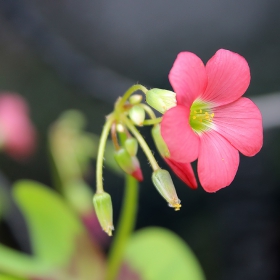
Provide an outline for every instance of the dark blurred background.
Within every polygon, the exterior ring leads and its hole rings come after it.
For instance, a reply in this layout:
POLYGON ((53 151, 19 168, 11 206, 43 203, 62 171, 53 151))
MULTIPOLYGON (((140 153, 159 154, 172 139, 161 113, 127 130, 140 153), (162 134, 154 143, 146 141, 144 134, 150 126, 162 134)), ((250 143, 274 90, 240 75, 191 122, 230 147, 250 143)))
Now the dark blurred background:
MULTIPOLYGON (((106 0, 102 1, 86 0, 0 0, 0 90, 18 92, 26 98, 31 108, 31 116, 39 135, 39 148, 35 156, 27 163, 17 163, 4 155, 0 157, 1 170, 11 182, 21 178, 30 178, 51 185, 47 146, 47 129, 63 110, 73 108, 82 110, 88 119, 88 129, 100 135, 105 115, 111 111, 115 100, 131 85, 138 82, 149 87, 170 88, 167 76, 177 54, 185 50, 194 52, 205 62, 220 48, 228 49, 243 55, 250 65, 252 78, 250 87, 246 94, 260 106, 264 119, 264 147, 258 155, 252 158, 241 157, 240 167, 235 180, 229 187, 214 194, 205 193, 202 189, 192 191, 174 177, 176 187, 183 206, 179 214, 169 209, 153 187, 150 180, 151 172, 144 155, 139 153, 146 180, 141 185, 137 228, 153 225, 163 226, 176 232, 190 245, 199 259, 209 280, 261 280, 280 279, 279 254, 280 150, 280 16, 280 0, 237 0, 233 1, 211 0, 180 0, 176 1, 158 0, 150 1, 106 0)), ((0 238, 6 242, 30 253, 28 238, 20 230, 20 215, 14 214, 12 222, 2 224, 0 238)), ((112 194, 117 219, 122 199, 123 181, 105 170, 105 189, 112 194)), ((147 141, 152 145, 149 129, 142 129, 147 141)), ((91 186, 95 189, 94 174, 91 179, 91 186)))

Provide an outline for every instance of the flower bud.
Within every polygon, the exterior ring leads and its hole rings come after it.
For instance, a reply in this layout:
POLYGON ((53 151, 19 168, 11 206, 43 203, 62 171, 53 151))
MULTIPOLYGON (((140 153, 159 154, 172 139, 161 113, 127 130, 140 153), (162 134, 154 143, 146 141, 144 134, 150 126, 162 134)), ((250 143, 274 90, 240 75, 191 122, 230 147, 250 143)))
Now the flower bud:
POLYGON ((146 102, 152 107, 156 110, 163 114, 164 113, 169 109, 177 105, 176 96, 176 94, 174 92, 166 90, 154 88, 146 92, 146 102))
POLYGON ((93 197, 93 203, 96 214, 99 222, 103 230, 110 236, 112 236, 112 230, 114 230, 113 221, 113 214, 112 203, 111 198, 109 194, 105 192, 101 192, 103 193, 96 193, 93 197))
POLYGON ((135 156, 131 156, 126 149, 122 148, 114 152, 114 157, 116 161, 119 165, 122 170, 126 173, 132 176, 139 181, 143 181, 143 177, 142 172, 140 168, 140 164, 138 160, 135 156))
POLYGON ((139 126, 142 126, 145 119, 145 111, 142 106, 138 105, 134 105, 129 111, 129 116, 133 123, 139 126))
POLYGON ((125 148, 131 156, 136 156, 138 148, 138 143, 136 139, 134 138, 129 138, 125 140, 124 144, 125 148))
POLYGON ((160 128, 160 124, 156 124, 152 129, 152 136, 154 140, 156 146, 159 152, 163 158, 169 157, 170 155, 169 149, 168 148, 161 135, 160 128))
POLYGON ((129 98, 129 102, 133 105, 138 104, 142 101, 143 97, 143 96, 139 94, 135 94, 133 95, 129 98))
POLYGON ((159 170, 154 171, 152 175, 152 179, 153 183, 159 192, 162 196, 168 203, 169 206, 174 208, 176 212, 177 211, 180 210, 181 205, 179 200, 172 180, 170 175, 168 171, 161 169, 157 169, 159 170))

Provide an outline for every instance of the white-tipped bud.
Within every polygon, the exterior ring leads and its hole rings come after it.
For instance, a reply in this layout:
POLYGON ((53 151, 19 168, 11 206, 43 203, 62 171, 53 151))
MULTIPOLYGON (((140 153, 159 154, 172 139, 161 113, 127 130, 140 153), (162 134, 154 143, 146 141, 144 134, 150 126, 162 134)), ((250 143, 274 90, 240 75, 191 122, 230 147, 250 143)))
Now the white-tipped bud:
POLYGON ((177 211, 180 210, 181 205, 178 197, 172 180, 170 175, 168 171, 161 169, 157 169, 159 170, 154 171, 152 175, 152 179, 153 183, 158 191, 162 196, 168 203, 169 206, 174 208, 176 212, 177 211))
POLYGON ((112 236, 112 230, 114 230, 113 221, 113 211, 111 198, 109 194, 105 192, 101 192, 103 193, 96 193, 93 197, 93 203, 96 214, 100 224, 103 230, 110 236, 112 236))
POLYGON ((116 127, 117 132, 122 133, 126 130, 125 129, 123 125, 124 124, 118 123, 116 127))
POLYGON ((142 106, 138 105, 134 105, 129 111, 129 116, 133 123, 139 126, 142 126, 145 119, 145 111, 142 106))
POLYGON ((141 102, 143 98, 143 96, 139 94, 136 94, 132 95, 129 99, 130 104, 135 105, 141 103, 141 102))
POLYGON ((176 97, 176 93, 173 92, 168 90, 154 88, 152 89, 147 91, 146 96, 146 102, 152 107, 156 110, 163 114, 164 113, 168 110, 177 105, 176 97))

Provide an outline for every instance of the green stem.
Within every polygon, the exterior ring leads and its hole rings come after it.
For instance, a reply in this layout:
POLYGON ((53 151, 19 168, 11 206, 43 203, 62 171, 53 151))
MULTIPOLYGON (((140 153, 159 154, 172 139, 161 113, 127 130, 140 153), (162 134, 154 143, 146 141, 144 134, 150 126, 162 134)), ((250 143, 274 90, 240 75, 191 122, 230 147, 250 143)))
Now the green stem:
POLYGON ((110 129, 115 119, 115 116, 112 114, 107 117, 107 119, 105 125, 104 125, 100 139, 100 141, 98 151, 96 169, 97 187, 97 193, 102 193, 103 191, 103 180, 102 176, 103 172, 102 167, 103 169, 103 160, 105 149, 107 138, 110 131, 110 129))
POLYGON ((128 118, 125 118, 125 123, 128 128, 132 133, 138 141, 140 145, 147 157, 151 165, 153 170, 155 171, 159 169, 161 169, 160 168, 151 151, 149 147, 144 139, 140 133, 128 118))
POLYGON ((137 211, 138 189, 138 183, 136 179, 129 175, 126 175, 125 191, 124 196, 124 200, 120 216, 119 224, 118 225, 116 234, 112 248, 109 254, 107 271, 106 275, 105 280, 113 280, 117 279, 118 274, 120 267, 122 263, 124 251, 129 237, 134 228, 136 218, 137 211))
POLYGON ((152 119, 156 119, 156 116, 154 112, 151 108, 152 107, 150 107, 145 104, 141 103, 142 104, 139 104, 146 112, 150 117, 152 119))
POLYGON ((157 118, 153 119, 144 120, 143 125, 152 125, 160 123, 162 121, 162 117, 157 118))
POLYGON ((117 105, 118 108, 122 108, 125 103, 130 96, 135 92, 138 90, 141 90, 145 95, 147 91, 147 89, 145 87, 139 84, 137 84, 132 86, 125 92, 125 93, 118 104, 117 105))

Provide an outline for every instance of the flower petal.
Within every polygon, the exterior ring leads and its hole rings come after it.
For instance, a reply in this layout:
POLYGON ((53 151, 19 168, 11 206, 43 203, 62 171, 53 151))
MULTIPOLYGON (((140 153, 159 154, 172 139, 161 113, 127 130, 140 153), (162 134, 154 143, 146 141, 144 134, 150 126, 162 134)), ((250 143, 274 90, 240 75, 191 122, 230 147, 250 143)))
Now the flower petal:
POLYGON ((207 83, 207 78, 206 74, 205 67, 201 59, 194 54, 190 52, 183 52, 179 53, 169 74, 169 80, 176 94, 177 104, 180 105, 190 106, 195 99, 205 90, 207 83))
POLYGON ((164 158, 167 163, 171 168, 176 175, 185 183, 191 188, 194 189, 198 188, 197 187, 197 183, 192 167, 190 163, 179 163, 168 158, 164 158))
POLYGON ((226 50, 222 49, 217 51, 215 55, 210 59, 206 65, 206 71, 208 78, 208 84, 205 92, 201 95, 201 99, 210 102, 220 105, 227 104, 236 100, 242 96, 248 88, 250 81, 250 70, 247 61, 243 57, 236 53, 226 50))
POLYGON ((263 142, 263 138, 262 117, 260 112, 256 105, 248 98, 241 98, 236 101, 227 105, 215 108, 214 109, 215 116, 214 117, 214 122, 215 126, 214 129, 227 139, 231 144, 243 154, 247 156, 252 156, 259 152, 262 146, 263 142))
POLYGON ((198 161, 198 174, 202 187, 208 192, 215 192, 222 188, 228 186, 233 180, 237 171, 239 163, 239 154, 237 150, 224 138, 215 131, 211 131, 201 135, 201 144, 198 161))
POLYGON ((191 162, 197 159, 199 146, 199 138, 197 134, 191 128, 189 123, 189 119, 190 109, 184 106, 176 106, 167 111, 163 116, 161 124, 161 133, 164 140, 170 152, 170 158, 178 162, 191 162))

